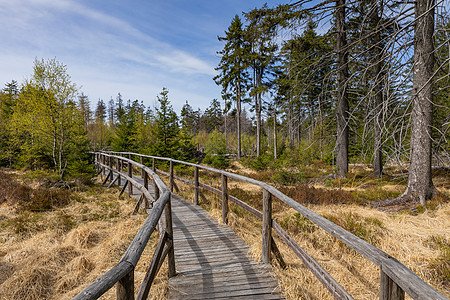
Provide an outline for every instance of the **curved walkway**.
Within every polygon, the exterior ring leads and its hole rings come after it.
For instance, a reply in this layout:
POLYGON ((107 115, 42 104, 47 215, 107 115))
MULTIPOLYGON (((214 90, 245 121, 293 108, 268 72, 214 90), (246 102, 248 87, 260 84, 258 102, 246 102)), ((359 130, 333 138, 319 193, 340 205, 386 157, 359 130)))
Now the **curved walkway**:
MULTIPOLYGON (((189 203, 184 199, 173 193, 171 201, 175 256, 177 276, 169 278, 169 299, 284 299, 279 292, 277 282, 272 275, 271 267, 263 264, 259 264, 250 258, 248 245, 227 226, 221 225, 199 206, 189 203)), ((139 199, 140 193, 137 189, 133 189, 132 197, 139 199)), ((153 196, 153 189, 150 183, 149 188, 153 196)), ((139 177, 133 176, 138 181, 142 181, 139 177)))

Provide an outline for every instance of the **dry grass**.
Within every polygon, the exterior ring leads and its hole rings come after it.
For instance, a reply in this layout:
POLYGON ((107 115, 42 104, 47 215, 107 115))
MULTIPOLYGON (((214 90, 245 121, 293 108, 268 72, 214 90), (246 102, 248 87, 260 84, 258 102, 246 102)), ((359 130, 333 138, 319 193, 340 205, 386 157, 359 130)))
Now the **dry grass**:
MULTIPOLYGON (((353 201, 358 195, 351 197, 353 204, 344 201, 349 194, 345 191, 337 191, 333 189, 328 196, 331 201, 313 203, 303 202, 306 206, 376 246, 396 258, 429 284, 446 296, 450 298, 450 277, 449 273, 450 249, 450 203, 445 201, 436 204, 433 209, 414 215, 407 213, 391 214, 358 204, 367 201, 353 201)), ((379 268, 368 260, 275 199, 274 204, 274 217, 309 254, 321 265, 356 299, 374 299, 378 297, 379 281, 379 268)), ((331 295, 283 242, 275 236, 276 241, 288 266, 286 270, 280 269, 277 263, 273 262, 274 269, 284 296, 288 299, 332 299, 331 295)), ((250 246, 252 256, 257 260, 261 260, 261 224, 260 220, 230 203, 229 224, 250 246)), ((229 193, 261 210, 262 191, 246 185, 241 189, 233 181, 229 185, 229 193)), ((221 218, 221 197, 204 191, 208 201, 200 199, 200 203, 215 218, 220 222, 221 218)), ((295 195, 322 196, 326 194, 328 188, 323 185, 310 189, 304 187, 289 187, 295 195)), ((181 195, 188 199, 193 200, 193 190, 191 186, 177 182, 181 195)), ((200 181, 218 188, 220 179, 208 177, 202 177, 200 181)), ((370 186, 365 188, 359 187, 359 192, 375 193, 370 186)), ((401 187, 390 182, 389 189, 396 193, 401 187)))
MULTIPOLYGON (((0 204, 0 299, 70 299, 107 271, 117 263, 144 221, 144 215, 133 219, 129 217, 134 207, 135 200, 128 197, 118 198, 118 189, 105 189, 94 186, 89 188, 84 192, 76 192, 72 201, 64 207, 44 212, 26 212, 25 217, 14 208, 6 203, 0 204), (20 222, 25 223, 22 230, 15 230, 20 222)), ((151 238, 135 271, 135 291, 137 292, 144 276, 157 242, 156 232, 151 238)), ((164 264, 150 291, 152 299, 165 299, 168 284, 166 278, 167 270, 164 264)), ((101 299, 115 299, 115 289, 113 288, 104 295, 101 299)))

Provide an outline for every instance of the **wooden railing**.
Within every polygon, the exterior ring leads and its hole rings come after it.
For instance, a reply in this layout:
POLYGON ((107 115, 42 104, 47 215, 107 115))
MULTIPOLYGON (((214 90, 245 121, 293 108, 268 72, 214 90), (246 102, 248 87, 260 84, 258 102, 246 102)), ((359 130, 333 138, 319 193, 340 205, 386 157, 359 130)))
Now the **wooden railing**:
MULTIPOLYGON (((152 170, 162 175, 169 176, 170 190, 177 189, 175 179, 194 186, 194 201, 197 205, 202 194, 200 188, 207 190, 222 197, 222 219, 224 223, 228 223, 228 211, 229 201, 248 211, 262 220, 262 261, 269 264, 272 253, 283 264, 282 258, 272 237, 272 229, 301 260, 336 299, 353 299, 335 279, 318 263, 272 218, 272 198, 275 197, 348 246, 361 254, 380 268, 380 281, 379 298, 384 300, 391 299, 404 299, 406 293, 414 299, 447 299, 426 283, 409 269, 393 257, 349 232, 325 218, 298 203, 269 184, 240 175, 192 163, 165 158, 129 152, 107 152, 110 154, 100 154, 104 157, 112 157, 127 156, 130 163, 137 166, 159 179, 156 174, 152 173, 143 164, 143 158, 152 159, 152 170), (263 188, 263 211, 261 212, 228 193, 228 178, 252 184, 263 188), (199 182, 199 172, 200 168, 221 175, 222 188, 218 189, 203 183, 199 182), (176 176, 173 170, 174 163, 194 167, 194 181, 176 176), (168 161, 170 166, 169 173, 156 169, 156 160, 168 161), (139 165, 131 160, 132 156, 139 159, 139 165)), ((158 218, 165 203, 161 195, 157 211, 155 205, 149 218, 154 219, 158 218)), ((158 181, 156 185, 163 187, 163 184, 158 181)), ((133 182, 129 172, 128 181, 133 182)), ((103 162, 100 166, 105 167, 107 163, 103 162)), ((153 225, 143 225, 150 227, 153 232, 153 225)))
POLYGON ((145 201, 145 207, 152 206, 149 215, 119 262, 111 269, 72 299, 97 299, 116 284, 116 297, 121 300, 135 299, 134 290, 134 270, 144 250, 151 235, 159 222, 159 240, 148 269, 137 295, 136 299, 147 299, 151 285, 166 256, 168 257, 168 274, 170 278, 176 274, 173 244, 173 236, 171 210, 171 192, 155 172, 142 164, 136 162, 129 158, 103 153, 94 153, 96 166, 105 176, 108 172, 105 182, 111 181, 110 185, 117 181, 120 186, 122 178, 125 182, 121 194, 128 185, 130 195, 135 187, 142 193, 137 204, 137 208, 141 201, 145 201), (133 166, 140 169, 144 184, 140 184, 137 180, 133 179, 133 166), (154 199, 148 190, 148 183, 149 175, 153 181, 155 194, 154 199), (126 174, 122 172, 124 167, 128 168, 126 174), (160 218, 164 211, 164 219, 160 218))

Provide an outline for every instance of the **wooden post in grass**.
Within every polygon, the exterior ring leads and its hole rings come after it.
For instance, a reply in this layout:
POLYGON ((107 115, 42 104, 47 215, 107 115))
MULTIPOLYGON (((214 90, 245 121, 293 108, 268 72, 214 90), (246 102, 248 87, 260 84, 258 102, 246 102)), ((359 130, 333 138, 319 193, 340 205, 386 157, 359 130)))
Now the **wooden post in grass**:
POLYGON ((116 298, 119 300, 134 300, 134 269, 130 271, 130 272, 117 282, 116 293, 116 298))
POLYGON ((155 158, 152 158, 152 171, 155 172, 156 172, 156 169, 155 158))
POLYGON ((199 168, 196 166, 195 165, 194 172, 194 181, 195 185, 194 204, 197 205, 198 205, 199 189, 199 172, 199 168))
POLYGON ((228 195, 227 180, 227 176, 226 176, 223 174, 221 175, 222 179, 222 220, 224 224, 228 224, 228 200, 229 196, 228 195))
POLYGON ((405 296, 405 292, 387 275, 383 271, 381 268, 380 275, 380 288, 379 299, 382 300, 404 300, 405 296))
MULTIPOLYGON (((128 177, 132 178, 132 172, 133 174, 132 165, 130 161, 128 161, 128 162, 128 177)), ((128 192, 130 196, 132 195, 133 191, 132 183, 130 182, 129 181, 128 188, 128 192)), ((130 157, 132 156, 130 155, 129 155, 130 157)))
POLYGON ((272 226, 271 222, 272 214, 272 195, 268 191, 264 189, 263 192, 263 213, 262 236, 262 259, 263 263, 270 264, 271 246, 271 230, 272 226))

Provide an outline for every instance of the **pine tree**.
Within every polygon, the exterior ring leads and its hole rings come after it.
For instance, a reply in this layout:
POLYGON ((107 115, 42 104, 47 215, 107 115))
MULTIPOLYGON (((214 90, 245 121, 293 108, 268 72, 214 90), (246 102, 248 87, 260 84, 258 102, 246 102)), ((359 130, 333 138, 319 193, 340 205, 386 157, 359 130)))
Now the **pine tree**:
POLYGON ((178 136, 179 132, 178 121, 178 117, 172 107, 169 100, 168 95, 169 91, 164 87, 159 96, 157 96, 157 100, 159 105, 156 109, 155 124, 156 122, 156 132, 157 142, 154 144, 152 153, 157 156, 170 157, 174 158, 178 149, 178 136))
POLYGON ((241 159, 241 118, 242 102, 246 100, 246 95, 248 88, 248 79, 247 64, 245 60, 249 52, 249 46, 245 39, 242 22, 237 14, 233 19, 224 37, 218 37, 219 41, 226 41, 223 50, 217 53, 221 56, 221 60, 216 70, 220 71, 220 74, 214 78, 215 82, 222 87, 222 93, 223 97, 233 99, 236 103, 236 116, 237 138, 237 158, 241 159))

